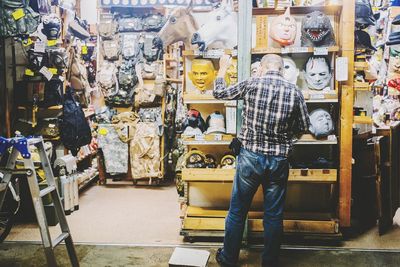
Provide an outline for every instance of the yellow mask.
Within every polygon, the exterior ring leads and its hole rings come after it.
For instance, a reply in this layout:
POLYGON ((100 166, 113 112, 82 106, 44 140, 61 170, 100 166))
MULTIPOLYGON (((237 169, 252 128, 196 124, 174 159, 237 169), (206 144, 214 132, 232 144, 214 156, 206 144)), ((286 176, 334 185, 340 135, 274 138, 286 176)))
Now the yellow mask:
POLYGON ((227 70, 226 77, 226 81, 228 85, 233 85, 237 83, 238 81, 238 76, 237 63, 237 59, 232 59, 230 67, 227 70))
POLYGON ((201 59, 194 59, 192 62, 192 68, 188 75, 190 79, 196 88, 203 92, 211 88, 213 85, 217 73, 211 60, 201 59))

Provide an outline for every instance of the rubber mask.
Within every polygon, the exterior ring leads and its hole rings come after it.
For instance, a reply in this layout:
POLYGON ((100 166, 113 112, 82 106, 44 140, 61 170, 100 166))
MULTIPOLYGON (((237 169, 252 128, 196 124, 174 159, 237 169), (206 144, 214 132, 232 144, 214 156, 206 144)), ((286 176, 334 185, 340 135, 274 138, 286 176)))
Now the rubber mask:
POLYGON ((314 136, 319 137, 323 137, 327 136, 333 132, 334 128, 332 118, 331 116, 326 110, 322 109, 317 109, 310 113, 310 120, 311 124, 310 131, 314 136))
POLYGON ((318 90, 322 90, 329 87, 330 81, 332 76, 331 71, 326 58, 322 57, 315 57, 311 56, 307 61, 305 69, 305 76, 307 84, 309 89, 318 90))
POLYGON ((212 88, 217 73, 212 62, 212 61, 204 59, 194 59, 192 62, 192 68, 188 75, 194 86, 202 92, 212 88))
POLYGON ((296 66, 295 62, 290 58, 286 57, 283 57, 284 66, 283 73, 283 77, 288 81, 293 84, 296 84, 299 74, 299 70, 296 66))
POLYGON ((227 70, 226 76, 226 80, 228 85, 233 85, 237 83, 238 81, 237 63, 237 59, 232 59, 230 67, 227 70))
POLYGON ((282 15, 275 17, 272 21, 270 27, 270 36, 274 41, 278 43, 282 46, 288 46, 293 44, 295 40, 297 32, 296 21, 290 14, 290 8, 287 8, 285 13, 282 15))

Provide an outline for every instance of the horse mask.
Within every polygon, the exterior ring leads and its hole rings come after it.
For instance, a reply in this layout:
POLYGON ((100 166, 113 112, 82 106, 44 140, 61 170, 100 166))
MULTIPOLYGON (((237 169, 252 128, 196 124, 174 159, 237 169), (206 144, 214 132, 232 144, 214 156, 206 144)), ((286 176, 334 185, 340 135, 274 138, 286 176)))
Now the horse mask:
POLYGON ((293 44, 295 40, 297 32, 296 21, 290 14, 290 8, 287 8, 284 14, 276 17, 272 20, 270 27, 270 37, 281 46, 288 46, 293 44))
POLYGON ((299 69, 297 68, 295 63, 291 58, 287 57, 283 57, 284 66, 283 73, 283 77, 288 81, 293 84, 296 84, 299 74, 299 69))
POLYGON ((325 14, 320 11, 315 11, 308 14, 304 17, 302 21, 301 36, 301 45, 307 47, 321 47, 332 46, 336 44, 332 26, 330 20, 325 14))
POLYGON ((309 129, 310 131, 316 138, 325 137, 329 135, 333 132, 334 128, 332 118, 331 116, 326 110, 322 109, 316 109, 310 113, 310 118, 311 126, 309 129))
POLYGON ((332 75, 330 66, 329 61, 326 57, 320 56, 310 56, 307 61, 304 68, 305 74, 305 78, 309 89, 316 90, 322 90, 328 87, 330 83, 332 75))
POLYGON ((217 73, 211 60, 203 59, 194 59, 192 62, 192 66, 191 70, 188 74, 190 79, 196 88, 200 90, 203 93, 212 87, 217 73))

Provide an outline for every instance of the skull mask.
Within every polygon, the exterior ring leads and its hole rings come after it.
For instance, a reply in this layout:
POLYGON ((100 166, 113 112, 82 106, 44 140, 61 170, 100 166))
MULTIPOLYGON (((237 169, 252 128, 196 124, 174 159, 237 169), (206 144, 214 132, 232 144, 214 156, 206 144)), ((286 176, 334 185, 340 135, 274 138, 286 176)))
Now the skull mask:
POLYGON ((331 116, 326 110, 322 109, 316 109, 310 113, 310 120, 311 124, 310 131, 316 138, 325 137, 329 135, 333 132, 334 128, 332 118, 331 116))
POLYGON ((299 69, 297 68, 295 63, 291 58, 287 57, 283 57, 284 67, 283 73, 283 77, 288 81, 293 84, 295 84, 297 83, 297 79, 299 75, 299 69))
POLYGON ((329 87, 331 78, 332 76, 329 61, 326 57, 320 56, 312 56, 308 58, 308 59, 305 65, 304 72, 305 70, 305 78, 309 89, 318 90, 322 90, 329 87))
POLYGON ((272 20, 270 27, 270 37, 276 42, 282 46, 288 46, 293 44, 295 40, 297 32, 296 24, 296 20, 290 14, 290 8, 287 8, 285 13, 282 15, 278 16, 272 20))

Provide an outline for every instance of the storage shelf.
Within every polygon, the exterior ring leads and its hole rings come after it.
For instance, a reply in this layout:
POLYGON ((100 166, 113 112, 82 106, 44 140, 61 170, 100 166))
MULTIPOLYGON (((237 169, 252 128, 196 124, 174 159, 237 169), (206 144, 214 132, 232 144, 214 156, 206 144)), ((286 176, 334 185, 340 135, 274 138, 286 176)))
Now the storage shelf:
POLYGON ((300 139, 295 142, 294 141, 294 145, 335 145, 338 143, 336 135, 329 138, 319 139, 317 139, 310 134, 304 134, 300 139))
MULTIPOLYGON (((252 50, 252 54, 254 55, 261 54, 259 55, 266 54, 287 54, 294 53, 292 54, 303 53, 312 53, 316 50, 315 49, 314 47, 296 47, 276 48, 271 47, 267 48, 253 48, 252 50)), ((339 50, 339 46, 334 46, 330 47, 327 47, 328 52, 338 52, 339 50)), ((322 48, 318 48, 316 49, 320 49, 322 48)))
POLYGON ((353 121, 354 124, 372 124, 373 122, 372 117, 368 116, 354 116, 353 121))
MULTIPOLYGON (((189 182, 232 182, 235 174, 235 169, 224 169, 218 168, 214 169, 204 168, 182 168, 182 180, 189 182)), ((290 169, 289 174, 289 182, 298 182, 321 183, 333 183, 337 181, 337 169, 290 169)))
MULTIPOLYGON (((298 6, 290 7, 290 11, 291 15, 300 15, 309 13, 317 10, 322 12, 327 15, 339 15, 342 11, 342 5, 328 5, 326 6, 298 6)), ((261 15, 279 15, 284 13, 286 9, 264 8, 253 8, 252 13, 254 16, 261 15)))

